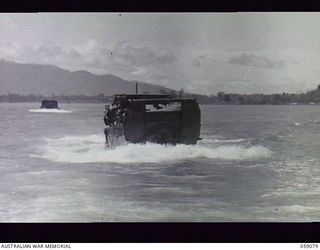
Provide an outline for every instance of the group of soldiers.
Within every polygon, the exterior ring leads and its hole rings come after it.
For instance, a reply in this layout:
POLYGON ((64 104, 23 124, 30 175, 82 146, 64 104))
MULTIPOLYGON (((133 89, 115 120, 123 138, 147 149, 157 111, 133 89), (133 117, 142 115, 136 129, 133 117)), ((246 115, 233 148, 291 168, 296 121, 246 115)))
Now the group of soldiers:
POLYGON ((118 136, 117 137, 121 135, 120 127, 125 117, 125 111, 121 109, 119 105, 117 105, 113 104, 110 109, 110 105, 105 105, 104 120, 106 127, 104 130, 106 142, 105 142, 108 147, 112 146, 113 138, 114 136, 118 136), (111 140, 110 140, 109 136, 112 136, 111 140))

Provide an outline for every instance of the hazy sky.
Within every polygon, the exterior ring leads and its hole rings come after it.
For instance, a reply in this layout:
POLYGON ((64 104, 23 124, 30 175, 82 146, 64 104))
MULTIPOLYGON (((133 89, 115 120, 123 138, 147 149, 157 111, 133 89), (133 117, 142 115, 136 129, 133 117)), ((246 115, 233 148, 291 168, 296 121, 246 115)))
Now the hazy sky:
POLYGON ((238 93, 259 93, 300 92, 316 88, 320 81, 320 13, 152 13, 51 13, 29 14, 2 14, 0 16, 0 58, 10 61, 56 65, 69 70, 87 70, 96 74, 104 74, 111 73, 128 80, 140 80, 177 89, 183 88, 187 91, 198 93, 215 94, 219 91, 238 93))

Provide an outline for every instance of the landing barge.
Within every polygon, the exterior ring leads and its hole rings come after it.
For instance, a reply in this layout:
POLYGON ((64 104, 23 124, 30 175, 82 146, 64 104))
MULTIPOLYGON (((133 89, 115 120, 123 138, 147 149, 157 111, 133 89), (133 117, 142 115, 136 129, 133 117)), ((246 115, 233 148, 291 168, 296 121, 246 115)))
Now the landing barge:
POLYGON ((196 144, 200 137, 200 120, 201 114, 199 106, 195 99, 185 98, 174 98, 167 95, 135 94, 124 94, 115 96, 111 107, 106 104, 106 110, 104 120, 106 127, 105 131, 106 139, 106 143, 110 143, 110 135, 115 136, 124 136, 126 141, 132 143, 142 143, 149 142, 165 144, 196 144))
POLYGON ((41 109, 58 109, 58 102, 54 100, 42 100, 41 105, 41 109))

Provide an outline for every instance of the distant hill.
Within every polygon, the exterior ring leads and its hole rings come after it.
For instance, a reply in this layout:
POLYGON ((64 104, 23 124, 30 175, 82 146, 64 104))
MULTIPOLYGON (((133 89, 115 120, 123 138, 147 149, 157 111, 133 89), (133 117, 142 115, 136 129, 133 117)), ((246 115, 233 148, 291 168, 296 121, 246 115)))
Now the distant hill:
MULTIPOLYGON (((96 95, 102 93, 107 96, 119 93, 135 93, 135 81, 127 81, 111 74, 103 75, 97 75, 84 71, 77 71, 73 72, 50 65, 24 64, 0 60, 0 95, 3 94, 13 93, 25 95, 32 94, 45 95, 49 95, 53 94, 58 95, 87 95, 85 96, 96 95)), ((170 89, 162 87, 162 86, 139 82, 139 93, 145 92, 158 93, 162 91, 171 91, 170 89)))

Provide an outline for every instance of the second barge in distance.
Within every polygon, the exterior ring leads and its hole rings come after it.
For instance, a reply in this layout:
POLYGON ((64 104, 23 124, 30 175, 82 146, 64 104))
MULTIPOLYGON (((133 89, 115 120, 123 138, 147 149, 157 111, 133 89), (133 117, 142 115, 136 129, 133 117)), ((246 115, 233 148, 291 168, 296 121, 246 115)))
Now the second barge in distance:
POLYGON ((168 95, 134 94, 123 94, 121 95, 115 95, 111 108, 108 107, 104 118, 104 121, 107 127, 105 131, 107 141, 110 134, 118 136, 124 135, 127 142, 136 143, 142 143, 149 142, 165 144, 196 144, 200 137, 200 122, 201 114, 199 106, 195 99, 183 98, 175 98, 168 95))
POLYGON ((41 105, 41 109, 58 109, 58 102, 55 100, 42 100, 41 105))

